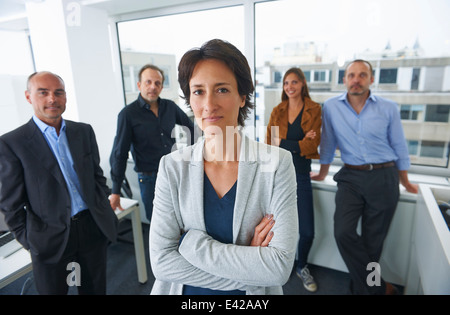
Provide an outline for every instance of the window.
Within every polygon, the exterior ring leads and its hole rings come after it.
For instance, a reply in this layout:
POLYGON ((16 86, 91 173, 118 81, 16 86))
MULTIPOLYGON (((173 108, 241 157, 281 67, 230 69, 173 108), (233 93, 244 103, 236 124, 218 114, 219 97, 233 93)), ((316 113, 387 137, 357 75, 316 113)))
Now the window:
POLYGON ((418 90, 419 86, 420 74, 420 68, 414 68, 413 70, 411 82, 411 90, 418 90))
POLYGON ((307 70, 304 71, 305 78, 307 82, 311 82, 311 71, 307 70))
POLYGON ((345 70, 339 70, 338 75, 338 84, 344 84, 343 80, 345 75, 345 70))
POLYGON ((379 83, 384 84, 392 83, 396 83, 397 81, 397 69, 381 69, 380 72, 380 78, 379 83))
POLYGON ((441 158, 444 156, 445 148, 445 143, 440 141, 422 141, 421 150, 421 151, 420 155, 424 157, 441 158))
POLYGON ((321 70, 318 70, 314 71, 314 82, 326 82, 327 78, 327 73, 328 71, 321 70))
POLYGON ((430 122, 445 122, 445 123, 449 122, 450 105, 427 105, 425 121, 430 122))
POLYGON ((415 140, 407 140, 408 150, 410 155, 417 155, 418 153, 419 142, 415 140))
POLYGON ((425 106, 423 105, 401 105, 400 109, 401 119, 404 120, 423 121, 424 119, 424 110, 425 106))
POLYGON ((160 96, 172 100, 183 109, 187 110, 184 101, 179 97, 181 93, 178 84, 177 75, 177 66, 183 54, 191 48, 198 47, 210 39, 217 38, 229 41, 242 51, 244 47, 244 25, 243 6, 238 6, 199 11, 119 22, 117 26, 122 65, 122 69, 126 102, 128 104, 135 100, 139 92, 136 86, 138 80, 137 76, 141 67, 148 63, 155 64, 164 71, 165 77, 164 88, 160 96))
MULTIPOLYGON (((369 60, 373 65, 375 82, 370 89, 375 93, 395 101, 399 106, 406 137, 409 143, 413 164, 431 166, 420 172, 442 173, 441 167, 445 167, 450 177, 449 150, 450 119, 446 110, 450 96, 450 20, 448 16, 450 5, 449 0, 382 0, 363 2, 355 0, 318 0, 314 1, 298 0, 232 0, 236 6, 215 9, 228 1, 196 1, 203 4, 187 6, 188 14, 173 8, 167 11, 151 11, 156 17, 140 16, 140 20, 118 22, 118 32, 123 65, 128 65, 123 60, 126 51, 143 53, 155 59, 159 53, 175 59, 164 64, 177 65, 180 54, 214 37, 229 40, 245 53, 254 68, 256 88, 255 101, 255 138, 263 141, 266 126, 272 110, 281 100, 282 78, 287 69, 300 66, 305 74, 312 99, 321 104, 329 98, 343 93, 345 89, 343 84, 344 68, 347 62, 357 58, 369 60), (422 149, 422 141, 444 142, 445 149, 441 158, 421 158, 421 152, 427 154, 428 149, 422 149), (159 29, 165 32, 151 32, 149 39, 135 36, 154 29, 159 29), (204 8, 203 3, 212 10, 195 11, 195 8, 204 8), (404 8, 408 8, 408 14, 399 14, 404 8), (254 47, 253 51, 243 51, 244 45, 247 49, 254 47), (193 21, 203 21, 199 26, 193 21)), ((169 66, 170 88, 163 89, 163 97, 176 99, 180 107, 185 102, 178 99, 179 92, 176 87, 170 98, 166 95, 177 83, 177 70, 169 66)), ((131 14, 134 20, 140 14, 131 14)), ((151 58, 151 62, 160 63, 151 58)))
POLYGON ((418 166, 445 167, 450 175, 449 156, 450 112, 450 48, 449 44, 450 34, 450 2, 446 0, 395 0, 382 0, 363 2, 355 0, 318 0, 314 1, 292 0, 255 2, 255 70, 263 80, 256 80, 259 96, 256 100, 257 121, 256 131, 266 126, 272 110, 281 100, 282 86, 264 73, 278 71, 282 76, 290 67, 300 67, 305 74, 312 100, 321 103, 346 91, 343 82, 345 65, 351 60, 362 59, 370 61, 373 67, 374 83, 371 87, 373 93, 392 100, 398 104, 412 162, 418 166), (398 14, 408 8, 408 14, 398 14))

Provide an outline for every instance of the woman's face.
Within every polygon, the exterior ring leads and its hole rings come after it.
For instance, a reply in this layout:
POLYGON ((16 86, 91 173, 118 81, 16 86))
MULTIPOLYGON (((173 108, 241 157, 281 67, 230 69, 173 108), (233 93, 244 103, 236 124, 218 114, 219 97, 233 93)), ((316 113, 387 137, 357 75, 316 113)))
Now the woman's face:
POLYGON ((304 85, 303 83, 298 77, 295 73, 291 73, 286 76, 286 77, 283 83, 283 87, 284 91, 288 97, 289 98, 296 98, 301 97, 302 90, 304 85))
POLYGON ((214 59, 206 59, 198 62, 194 69, 192 76, 189 83, 190 89, 190 104, 197 122, 201 129, 207 134, 213 134, 218 132, 217 128, 220 128, 222 133, 226 132, 226 127, 237 127, 238 121, 239 109, 245 105, 245 96, 239 96, 237 82, 234 74, 231 70, 224 62, 214 59))

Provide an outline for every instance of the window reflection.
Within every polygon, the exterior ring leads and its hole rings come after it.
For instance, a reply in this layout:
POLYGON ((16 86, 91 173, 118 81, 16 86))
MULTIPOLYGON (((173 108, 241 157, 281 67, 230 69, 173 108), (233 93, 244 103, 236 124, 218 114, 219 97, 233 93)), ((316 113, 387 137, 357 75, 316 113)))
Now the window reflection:
POLYGON ((355 0, 318 0, 313 2, 285 0, 259 3, 255 4, 255 44, 256 78, 258 96, 256 100, 256 124, 259 140, 264 139, 264 127, 267 123, 273 107, 279 103, 282 91, 281 78, 287 69, 295 66, 302 69, 307 79, 312 99, 320 103, 331 97, 342 93, 345 89, 342 79, 346 62, 359 58, 370 61, 374 69, 374 83, 371 90, 398 103, 413 164, 443 167, 449 167, 450 121, 449 117, 450 101, 450 21, 448 17, 450 2, 443 0, 422 1, 418 0, 374 1, 362 2, 355 0))

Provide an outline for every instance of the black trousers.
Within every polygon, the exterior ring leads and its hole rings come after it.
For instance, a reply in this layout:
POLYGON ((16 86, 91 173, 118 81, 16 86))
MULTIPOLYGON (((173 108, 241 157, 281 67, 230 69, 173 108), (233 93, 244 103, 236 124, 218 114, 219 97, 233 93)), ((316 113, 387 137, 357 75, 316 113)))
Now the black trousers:
POLYGON ((385 294, 385 283, 381 274, 379 285, 369 284, 367 280, 373 270, 367 267, 369 263, 379 261, 386 236, 399 199, 399 175, 396 167, 383 168, 370 171, 354 170, 343 167, 334 177, 338 188, 335 199, 336 207, 334 218, 334 233, 339 251, 348 269, 352 281, 350 291, 355 294, 385 294), (361 233, 357 232, 358 223, 361 218, 361 233))
POLYGON ((92 217, 88 209, 79 214, 78 218, 71 220, 70 234, 67 246, 62 257, 58 263, 54 264, 45 264, 32 256, 33 273, 37 290, 39 294, 48 295, 63 295, 67 294, 70 286, 76 286, 79 294, 99 295, 106 294, 106 257, 108 241, 104 235, 99 229, 92 217))

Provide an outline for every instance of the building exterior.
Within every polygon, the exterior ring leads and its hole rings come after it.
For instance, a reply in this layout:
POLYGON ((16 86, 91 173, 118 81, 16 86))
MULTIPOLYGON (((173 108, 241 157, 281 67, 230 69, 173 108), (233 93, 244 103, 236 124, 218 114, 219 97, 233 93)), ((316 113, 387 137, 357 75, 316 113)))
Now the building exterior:
MULTIPOLYGON (((445 167, 449 167, 450 135, 450 57, 426 58, 420 56, 421 52, 420 46, 416 43, 413 49, 404 49, 393 53, 388 43, 385 50, 379 53, 365 52, 355 56, 355 59, 366 59, 373 65, 375 81, 371 88, 373 92, 398 103, 410 153, 412 163, 420 165, 445 167)), ((282 79, 285 71, 294 66, 302 69, 307 79, 311 97, 315 101, 322 104, 326 99, 340 94, 346 90, 342 80, 345 69, 344 64, 340 66, 337 62, 322 63, 322 58, 312 55, 309 59, 304 56, 281 58, 274 53, 274 60, 257 69, 256 122, 257 138, 264 139, 265 129, 269 119, 272 108, 280 102, 282 89, 282 79), (305 60, 309 62, 295 62, 305 60)), ((306 53, 310 54, 316 50, 309 48, 306 53)))

